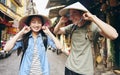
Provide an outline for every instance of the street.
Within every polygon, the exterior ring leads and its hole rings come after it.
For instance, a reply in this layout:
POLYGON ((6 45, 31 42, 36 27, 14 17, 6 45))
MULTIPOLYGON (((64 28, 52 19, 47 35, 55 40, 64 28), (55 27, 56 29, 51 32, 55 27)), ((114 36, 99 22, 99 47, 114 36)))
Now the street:
MULTIPOLYGON (((3 59, 0 60, 0 75, 18 75, 19 65, 21 59, 20 59, 22 54, 21 52, 21 55, 17 56, 16 50, 15 52, 13 52, 11 56, 7 58, 3 59)), ((56 52, 50 51, 52 50, 47 50, 48 59, 50 64, 50 75, 57 75, 55 74, 60 75, 64 75, 64 71, 65 63, 67 57, 64 53, 57 55, 56 52)), ((103 70, 98 69, 102 67, 103 66, 98 66, 100 67, 96 70, 95 75, 116 75, 111 71, 105 71, 102 69, 103 70)))
MULTIPOLYGON (((17 55, 16 51, 12 53, 10 57, 4 59, 0 59, 0 75, 18 75, 19 65, 21 58, 22 52, 21 55, 17 56, 17 55)), ((51 50, 47 50, 48 58, 50 65, 50 69, 51 75, 57 75, 55 74, 60 75, 64 75, 64 66, 67 56, 64 54, 63 53, 59 55, 56 54, 56 52, 52 52, 51 50)))
MULTIPOLYGON (((18 75, 19 66, 21 55, 19 56, 18 57, 16 51, 12 53, 10 57, 9 55, 9 57, 4 59, 0 59, 0 75, 18 75)), ((22 54, 22 53, 21 52, 21 54, 22 54)))

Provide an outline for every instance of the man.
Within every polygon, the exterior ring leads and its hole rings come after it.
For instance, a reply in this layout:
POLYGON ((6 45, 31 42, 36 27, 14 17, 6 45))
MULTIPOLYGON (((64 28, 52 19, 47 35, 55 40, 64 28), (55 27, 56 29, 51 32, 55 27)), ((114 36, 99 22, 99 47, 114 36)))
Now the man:
POLYGON ((118 34, 114 28, 110 25, 104 22, 98 18, 94 15, 91 14, 81 3, 77 2, 64 8, 59 11, 59 14, 62 16, 60 20, 56 26, 54 30, 54 33, 57 34, 70 34, 71 38, 71 51, 66 62, 65 69, 65 75, 94 75, 93 60, 92 54, 92 50, 91 45, 92 47, 92 42, 90 41, 94 40, 95 34, 98 33, 105 37, 110 39, 113 40, 117 38, 118 36, 118 34), (69 19, 74 23, 67 26, 63 27, 60 26, 62 25, 68 21, 69 19), (69 15, 69 18, 68 18, 64 16, 69 15))

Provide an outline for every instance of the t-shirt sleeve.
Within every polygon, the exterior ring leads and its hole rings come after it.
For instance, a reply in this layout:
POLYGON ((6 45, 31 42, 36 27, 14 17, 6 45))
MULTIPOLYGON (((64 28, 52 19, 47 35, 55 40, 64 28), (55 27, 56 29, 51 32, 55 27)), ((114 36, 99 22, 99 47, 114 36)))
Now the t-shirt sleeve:
POLYGON ((22 44, 23 44, 22 41, 17 41, 12 49, 12 50, 16 50, 21 47, 23 47, 22 44))
POLYGON ((48 46, 52 46, 51 47, 56 49, 56 46, 53 40, 48 36, 47 35, 48 40, 47 38, 48 46))
POLYGON ((72 26, 74 25, 72 24, 69 25, 65 27, 64 26, 65 34, 70 34, 72 26))
POLYGON ((100 29, 96 24, 92 22, 91 25, 91 29, 94 35, 97 33, 98 35, 100 31, 100 29))

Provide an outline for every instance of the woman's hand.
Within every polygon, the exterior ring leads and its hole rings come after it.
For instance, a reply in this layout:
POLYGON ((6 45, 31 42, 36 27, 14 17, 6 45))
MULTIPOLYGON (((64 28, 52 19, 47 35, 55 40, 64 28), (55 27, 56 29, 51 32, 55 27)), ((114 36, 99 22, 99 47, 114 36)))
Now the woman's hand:
POLYGON ((21 31, 24 35, 25 34, 29 32, 31 30, 30 27, 26 26, 25 25, 21 31))
POLYGON ((53 40, 55 44, 58 49, 62 49, 62 45, 61 45, 59 40, 52 34, 48 27, 44 25, 43 27, 42 25, 42 28, 43 32, 47 35, 53 40))
POLYGON ((42 26, 42 29, 45 34, 49 34, 50 31, 48 27, 46 26, 42 26))

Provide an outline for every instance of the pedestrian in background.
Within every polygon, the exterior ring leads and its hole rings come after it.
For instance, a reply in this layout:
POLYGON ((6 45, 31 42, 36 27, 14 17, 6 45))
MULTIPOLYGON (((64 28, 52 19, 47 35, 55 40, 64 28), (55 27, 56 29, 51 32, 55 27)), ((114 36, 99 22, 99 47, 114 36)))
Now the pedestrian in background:
POLYGON ((30 15, 23 17, 20 21, 19 23, 21 25, 19 26, 20 30, 14 37, 7 42, 4 48, 5 53, 6 52, 12 50, 23 50, 23 54, 22 61, 21 60, 19 75, 50 75, 49 69, 49 65, 46 53, 46 48, 44 43, 46 42, 44 41, 45 37, 46 37, 46 41, 47 44, 53 46, 51 47, 61 49, 61 46, 59 40, 53 35, 45 24, 46 22, 50 24, 51 24, 51 21, 46 17, 42 15, 30 15), (44 40, 43 37, 43 35, 44 36, 44 40))
POLYGON ((116 39, 118 36, 118 34, 114 28, 110 25, 106 23, 101 20, 96 16, 91 14, 81 3, 77 2, 75 3, 70 5, 60 10, 59 13, 62 16, 58 23, 54 29, 54 33, 57 34, 70 34, 71 38, 71 51, 67 59, 65 66, 65 75, 94 75, 93 59, 92 52, 92 42, 90 41, 94 40, 95 34, 99 33, 100 34, 103 36, 112 40, 116 39), (74 23, 67 26, 63 27, 60 26, 62 25, 68 21, 69 19, 74 23), (65 16, 68 15, 69 15, 69 18, 65 16))

